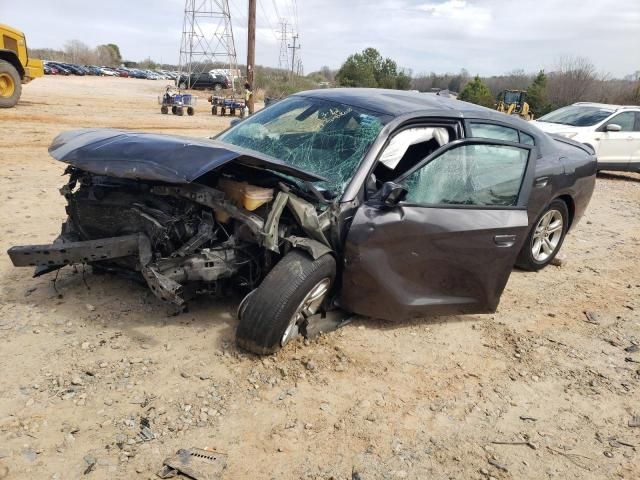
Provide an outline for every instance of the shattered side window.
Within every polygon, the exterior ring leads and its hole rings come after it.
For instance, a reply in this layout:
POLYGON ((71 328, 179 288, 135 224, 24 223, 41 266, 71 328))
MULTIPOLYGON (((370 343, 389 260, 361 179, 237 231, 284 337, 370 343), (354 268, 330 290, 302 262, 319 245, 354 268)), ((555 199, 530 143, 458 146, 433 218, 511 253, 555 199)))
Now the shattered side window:
POLYGON ((327 182, 317 182, 315 187, 327 189, 337 195, 343 191, 364 155, 383 127, 385 118, 377 114, 347 105, 312 98, 298 97, 291 97, 257 113, 220 136, 218 140, 269 155, 288 164, 326 178, 327 182))
POLYGON ((467 205, 490 206, 514 206, 517 202, 528 159, 528 150, 515 147, 499 145, 463 145, 447 151, 404 179, 403 184, 408 188, 407 202, 426 205, 467 205))

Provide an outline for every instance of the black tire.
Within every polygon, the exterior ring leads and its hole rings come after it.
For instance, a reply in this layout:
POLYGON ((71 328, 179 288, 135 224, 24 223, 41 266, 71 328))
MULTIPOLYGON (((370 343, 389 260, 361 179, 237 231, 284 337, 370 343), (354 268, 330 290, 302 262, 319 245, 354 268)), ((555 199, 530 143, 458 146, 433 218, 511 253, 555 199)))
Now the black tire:
POLYGON ((3 82, 0 86, 0 108, 9 108, 16 105, 21 95, 21 79, 19 74, 13 65, 6 61, 0 60, 0 82, 3 82))
POLYGON ((179 83, 178 87, 181 89, 187 89, 187 83, 184 81, 183 81, 179 83))
POLYGON ((176 110, 176 115, 181 116, 185 115, 184 114, 184 109, 182 107, 178 107, 176 110))
POLYGON ((168 107, 164 105, 161 108, 161 113, 163 114, 167 114, 168 112, 168 107))
POLYGON ((177 112, 177 108, 176 106, 172 106, 171 109, 172 114, 174 114, 174 116, 177 112))
POLYGON ((560 250, 564 241, 569 224, 569 214, 567 204, 559 199, 555 199, 538 217, 533 224, 516 262, 516 266, 524 270, 531 271, 538 271, 550 264, 553 260, 560 250), (560 238, 551 255, 542 261, 537 260, 533 255, 534 235, 536 228, 542 217, 552 210, 556 210, 561 214, 563 223, 560 238))
POLYGON ((187 109, 187 113, 189 116, 193 116, 195 112, 194 108, 192 107, 188 107, 187 109))
POLYGON ((213 106, 211 112, 213 116, 217 115, 218 110, 217 106, 213 106))
POLYGON ((214 91, 221 91, 222 89, 222 85, 217 83, 214 86, 214 91))
POLYGON ((236 332, 236 341, 239 347, 254 353, 263 355, 275 353, 282 348, 281 341, 297 309, 313 288, 324 279, 330 278, 329 292, 331 292, 336 273, 336 264, 332 255, 324 255, 314 260, 304 252, 293 250, 286 255, 269 273, 258 288, 247 299, 236 332))

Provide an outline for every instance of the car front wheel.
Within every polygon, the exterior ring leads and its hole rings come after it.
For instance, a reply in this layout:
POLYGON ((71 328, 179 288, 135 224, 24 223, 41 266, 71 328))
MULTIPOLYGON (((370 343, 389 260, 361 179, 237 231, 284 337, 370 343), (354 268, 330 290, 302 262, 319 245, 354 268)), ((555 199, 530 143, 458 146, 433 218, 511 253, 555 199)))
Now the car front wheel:
POLYGON ((258 288, 247 297, 239 309, 239 323, 236 333, 236 341, 240 347, 257 354, 270 354, 276 352, 305 331, 312 316, 318 312, 330 293, 336 274, 336 266, 334 258, 330 255, 325 255, 314 260, 302 252, 293 250, 284 257, 268 274, 258 288))
POLYGON ((565 237, 568 227, 568 218, 569 218, 567 206, 564 201, 555 199, 537 219, 519 255, 516 265, 523 269, 531 271, 536 271, 541 269, 548 265, 554 259, 561 247, 565 237))

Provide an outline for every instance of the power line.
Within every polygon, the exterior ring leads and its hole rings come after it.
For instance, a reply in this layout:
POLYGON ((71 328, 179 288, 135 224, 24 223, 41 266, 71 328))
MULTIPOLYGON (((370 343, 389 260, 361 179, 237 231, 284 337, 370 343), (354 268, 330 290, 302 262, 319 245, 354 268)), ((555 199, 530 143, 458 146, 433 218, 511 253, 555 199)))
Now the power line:
POLYGON ((273 26, 265 8, 262 2, 262 0, 258 0, 258 2, 262 10, 265 19, 268 25, 270 30, 274 36, 274 37, 277 40, 275 41, 279 40, 276 33, 276 29, 273 26))
POLYGON ((276 0, 272 0, 272 2, 277 18, 282 18, 279 12, 277 5, 276 0))

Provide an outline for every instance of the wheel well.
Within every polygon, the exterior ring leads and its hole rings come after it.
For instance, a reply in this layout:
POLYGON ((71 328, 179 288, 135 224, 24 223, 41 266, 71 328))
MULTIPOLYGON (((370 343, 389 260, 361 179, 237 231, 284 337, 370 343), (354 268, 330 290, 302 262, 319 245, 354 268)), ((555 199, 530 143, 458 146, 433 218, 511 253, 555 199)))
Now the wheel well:
POLYGON ((25 73, 24 69, 17 56, 14 51, 2 49, 0 52, 0 60, 3 60, 11 64, 18 72, 22 80, 25 73))
POLYGON ((558 199, 563 201, 567 206, 567 207, 569 214, 569 223, 568 228, 571 228, 575 214, 575 203, 573 199, 570 195, 566 194, 558 197, 557 196, 558 199))

